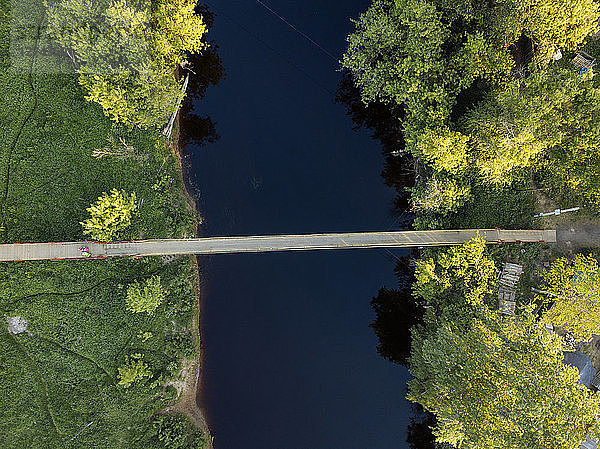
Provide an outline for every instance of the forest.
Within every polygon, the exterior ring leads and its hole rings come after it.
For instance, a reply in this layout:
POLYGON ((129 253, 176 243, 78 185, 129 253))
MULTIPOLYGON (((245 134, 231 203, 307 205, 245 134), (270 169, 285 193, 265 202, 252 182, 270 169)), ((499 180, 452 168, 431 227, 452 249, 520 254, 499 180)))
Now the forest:
MULTIPOLYGON (((355 22, 341 63, 346 71, 346 80, 361 100, 346 105, 354 117, 374 115, 386 120, 363 120, 360 124, 372 128, 389 156, 384 176, 389 184, 398 187, 397 213, 406 205, 413 215, 412 225, 416 230, 475 228, 533 229, 598 225, 600 166, 599 80, 595 75, 595 57, 600 56, 599 4, 592 0, 531 1, 490 3, 467 0, 376 0, 355 22), (541 218, 538 212, 577 206, 582 208, 577 216, 541 218), (400 181, 407 166, 413 167, 414 186, 405 189, 400 181)), ((552 246, 545 244, 487 247, 482 237, 450 249, 428 249, 398 263, 399 289, 382 289, 372 303, 377 316, 372 326, 379 339, 379 353, 393 362, 408 366, 412 375, 407 396, 417 407, 408 442, 415 448, 571 448, 600 435, 597 419, 600 401, 596 388, 582 385, 578 368, 562 361, 576 348, 595 359, 594 347, 600 330, 597 318, 600 288, 599 252, 593 248, 552 246), (520 276, 512 292, 512 311, 500 294, 508 291, 502 281, 506 267, 518 267, 520 276)))

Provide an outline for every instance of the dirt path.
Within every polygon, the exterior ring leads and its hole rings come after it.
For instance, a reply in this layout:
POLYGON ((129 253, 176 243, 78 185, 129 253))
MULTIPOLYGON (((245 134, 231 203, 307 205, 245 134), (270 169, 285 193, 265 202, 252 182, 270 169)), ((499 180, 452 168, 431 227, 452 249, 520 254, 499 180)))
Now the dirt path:
MULTIPOLYGON (((557 216, 553 215, 540 218, 541 225, 540 228, 557 230, 557 246, 560 251, 568 255, 582 249, 600 247, 600 218, 592 217, 586 215, 581 211, 562 214, 557 216)), ((535 195, 538 207, 538 212, 546 212, 554 210, 558 208, 558 204, 554 201, 544 192, 536 191, 535 195)))
POLYGON ((598 220, 583 218, 568 226, 557 227, 557 243, 559 248, 566 252, 570 252, 587 248, 596 248, 600 247, 600 224, 598 220))

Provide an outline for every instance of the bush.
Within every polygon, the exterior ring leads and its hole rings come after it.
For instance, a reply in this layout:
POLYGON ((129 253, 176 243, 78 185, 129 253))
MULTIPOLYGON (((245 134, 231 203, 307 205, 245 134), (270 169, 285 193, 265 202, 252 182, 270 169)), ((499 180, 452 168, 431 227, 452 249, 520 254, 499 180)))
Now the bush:
POLYGON ((191 423, 183 416, 170 416, 160 415, 155 417, 152 423, 153 433, 152 439, 160 442, 163 447, 170 449, 204 449, 208 447, 208 439, 205 433, 200 429, 196 429, 192 432, 190 432, 191 423))
POLYGON ((118 384, 123 386, 124 388, 128 388, 133 383, 144 378, 152 376, 152 374, 148 366, 144 363, 140 354, 135 354, 134 356, 126 358, 125 365, 118 368, 118 376, 119 380, 118 384))
POLYGON ((136 203, 136 197, 135 193, 128 194, 122 190, 112 189, 109 195, 105 191, 93 205, 86 209, 92 217, 80 223, 83 227, 83 233, 91 235, 94 240, 103 241, 112 241, 116 240, 122 230, 126 229, 131 223, 131 217, 137 208, 136 203))
POLYGON ((165 290, 161 284, 160 276, 152 276, 142 284, 136 281, 128 286, 126 301, 128 310, 135 313, 146 313, 150 315, 153 315, 155 311, 165 299, 165 290))

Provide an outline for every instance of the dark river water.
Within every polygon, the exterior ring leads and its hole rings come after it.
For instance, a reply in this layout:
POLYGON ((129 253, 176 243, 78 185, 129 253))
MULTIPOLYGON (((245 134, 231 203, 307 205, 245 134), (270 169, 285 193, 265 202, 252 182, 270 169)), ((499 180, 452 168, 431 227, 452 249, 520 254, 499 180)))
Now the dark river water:
MULTIPOLYGON (((218 449, 404 449, 409 415, 406 393, 407 370, 382 359, 376 352, 377 339, 369 325, 375 317, 369 303, 380 287, 394 288, 397 284, 389 254, 380 250, 345 250, 296 253, 215 256, 201 260, 206 285, 203 311, 204 363, 202 401, 218 449)), ((398 229, 390 213, 395 194, 380 178, 383 162, 380 143, 370 138, 367 130, 355 131, 343 105, 333 103, 341 75, 337 61, 345 46, 345 37, 352 28, 350 20, 368 7, 368 1, 276 0, 263 1, 334 56, 328 55, 254 0, 239 0, 210 4, 216 18, 209 37, 216 42, 226 75, 219 85, 208 89, 204 98, 194 104, 195 112, 203 117, 203 127, 212 122, 217 135, 202 144, 187 145, 186 176, 204 217, 203 234, 209 236, 354 231, 398 229)))

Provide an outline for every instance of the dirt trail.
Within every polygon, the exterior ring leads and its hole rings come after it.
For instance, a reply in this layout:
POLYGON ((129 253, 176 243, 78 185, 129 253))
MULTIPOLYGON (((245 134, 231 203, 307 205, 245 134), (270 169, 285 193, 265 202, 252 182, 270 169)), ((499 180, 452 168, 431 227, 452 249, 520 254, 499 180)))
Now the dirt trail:
MULTIPOLYGON (((581 249, 600 247, 600 218, 592 217, 586 215, 581 211, 562 214, 557 216, 553 215, 540 218, 541 225, 541 229, 557 229, 557 246, 560 251, 569 254, 581 249)), ((538 212, 548 212, 559 208, 559 205, 544 192, 539 191, 535 191, 538 212)))
POLYGON ((600 247, 600 224, 597 220, 587 219, 583 216, 580 220, 570 225, 557 227, 557 243, 559 248, 567 252, 584 248, 595 248, 600 247))

